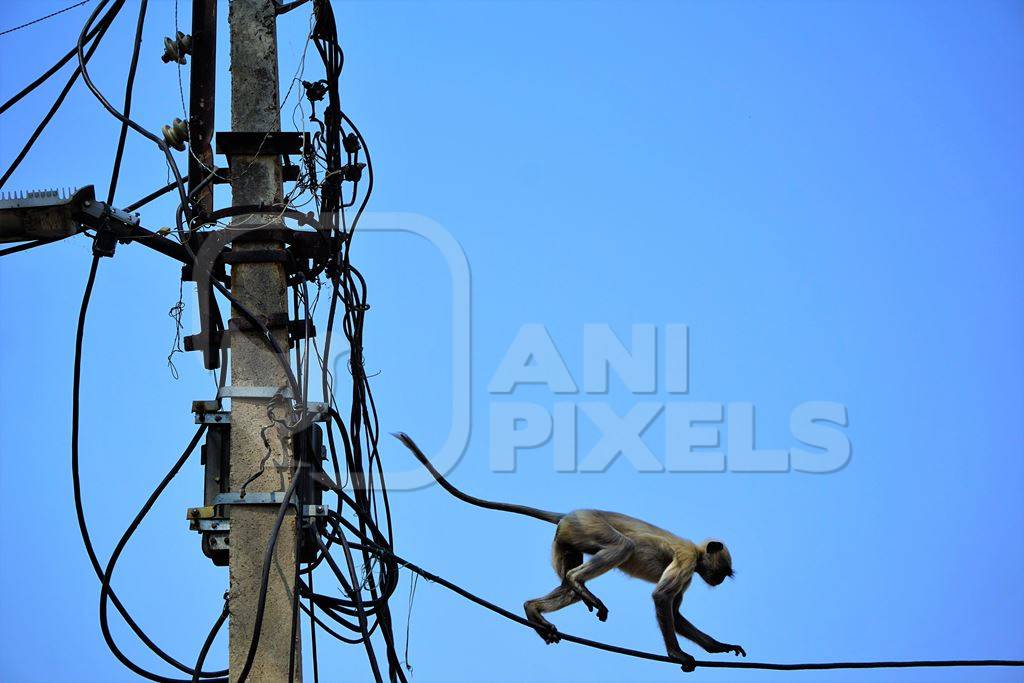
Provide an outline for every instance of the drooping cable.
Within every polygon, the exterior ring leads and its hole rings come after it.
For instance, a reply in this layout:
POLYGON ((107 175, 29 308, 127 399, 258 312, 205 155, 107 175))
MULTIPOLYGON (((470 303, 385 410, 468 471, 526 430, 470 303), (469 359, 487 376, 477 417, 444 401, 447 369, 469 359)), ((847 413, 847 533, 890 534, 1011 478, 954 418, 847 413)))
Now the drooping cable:
MULTIPOLYGON (((121 537, 112 552, 101 579, 99 610, 101 630, 107 646, 119 661, 133 672, 147 679, 161 683, 188 683, 188 680, 172 678, 153 673, 136 664, 119 649, 110 632, 107 616, 107 601, 111 593, 111 581, 118 559, 129 541, 156 501, 193 452, 206 430, 206 425, 202 424, 198 428, 185 450, 147 499, 121 537)), ((209 678, 210 683, 227 683, 227 677, 209 678)), ((187 669, 184 673, 189 673, 193 679, 197 677, 197 672, 187 669)))
POLYGON ((135 34, 134 45, 125 87, 124 104, 122 109, 125 119, 122 123, 113 165, 107 198, 107 203, 113 205, 127 136, 128 128, 127 120, 130 116, 133 90, 142 42, 142 36, 148 4, 148 0, 140 0, 139 10, 135 34))
MULTIPOLYGON (((114 4, 97 26, 95 31, 86 32, 79 40, 75 52, 79 57, 79 66, 72 74, 50 108, 8 168, 0 178, 0 189, 4 186, 10 177, 18 167, 61 106, 70 91, 82 72, 81 65, 88 63, 123 4, 123 0, 114 4), (92 41, 87 51, 83 53, 83 46, 91 37, 92 41)), ((97 9, 104 7, 106 2, 102 2, 97 9)), ((13 98, 10 102, 17 101, 13 98)))
POLYGON ((53 12, 46 15, 14 27, 0 31, 0 36, 8 34, 25 28, 59 15, 88 3, 91 0, 81 0, 81 1, 53 12))
POLYGON ((29 250, 55 242, 57 239, 37 239, 0 250, 0 257, 7 256, 16 253, 29 250))
POLYGON ((213 643, 221 628, 230 614, 229 601, 225 596, 224 606, 218 618, 211 629, 201 649, 195 665, 192 679, 192 683, 198 683, 202 680, 200 677, 200 673, 213 643))
MULTIPOLYGON (((71 470, 74 502, 79 531, 90 562, 98 579, 103 583, 105 573, 94 550, 85 517, 81 487, 79 461, 80 406, 81 372, 86 319, 96 277, 100 256, 93 256, 80 308, 76 332, 73 372, 71 434, 71 470)), ((111 602, 131 629, 148 648, 167 663, 184 672, 191 674, 192 669, 169 655, 156 645, 138 625, 111 588, 108 593, 111 602)), ((203 678, 213 678, 227 675, 227 671, 204 673, 203 678)))
MULTIPOLYGON (((77 48, 72 48, 57 62, 46 71, 1 105, 0 106, 0 114, 2 114, 15 104, 33 91, 52 76, 77 55, 77 48)), ((99 25, 91 31, 86 40, 91 40, 100 29, 99 25)))
MULTIPOLYGON (((778 663, 731 661, 697 660, 694 665, 703 668, 730 668, 792 671, 797 670, 818 670, 941 667, 1024 667, 1024 660, 990 659, 959 660, 924 660, 794 663, 778 663)), ((399 564, 430 582, 439 584, 464 598, 508 619, 531 629, 536 628, 527 619, 486 600, 451 582, 397 556, 391 551, 369 543, 364 546, 371 552, 388 556, 399 564)), ((559 631, 561 640, 622 655, 678 665, 678 661, 666 655, 636 650, 592 640, 559 631)))

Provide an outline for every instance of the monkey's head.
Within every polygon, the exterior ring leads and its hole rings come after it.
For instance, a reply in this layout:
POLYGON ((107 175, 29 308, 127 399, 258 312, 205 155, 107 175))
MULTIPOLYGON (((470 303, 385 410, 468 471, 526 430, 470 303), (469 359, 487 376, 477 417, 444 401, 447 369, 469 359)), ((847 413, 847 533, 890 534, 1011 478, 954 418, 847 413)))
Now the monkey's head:
POLYGON ((715 540, 708 540, 699 546, 699 555, 696 570, 703 580, 712 586, 719 586, 725 579, 733 576, 731 557, 728 550, 722 542, 715 540))

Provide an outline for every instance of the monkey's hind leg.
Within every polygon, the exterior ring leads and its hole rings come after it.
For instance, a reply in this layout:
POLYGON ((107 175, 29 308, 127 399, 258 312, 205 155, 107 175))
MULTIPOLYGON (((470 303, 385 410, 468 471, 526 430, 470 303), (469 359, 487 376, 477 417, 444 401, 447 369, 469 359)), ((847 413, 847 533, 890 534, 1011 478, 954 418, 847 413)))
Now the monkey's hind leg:
POLYGON ((590 611, 596 611, 596 615, 601 622, 606 621, 608 614, 608 609, 587 587, 584 583, 617 567, 627 561, 634 552, 634 543, 628 538, 609 528, 611 532, 607 545, 597 552, 585 563, 567 572, 566 581, 576 592, 590 611))
POLYGON ((544 597, 531 600, 524 603, 524 610, 529 621, 534 624, 538 633, 547 645, 559 642, 561 638, 555 626, 541 615, 556 611, 573 604, 581 599, 578 594, 568 583, 563 583, 544 597))

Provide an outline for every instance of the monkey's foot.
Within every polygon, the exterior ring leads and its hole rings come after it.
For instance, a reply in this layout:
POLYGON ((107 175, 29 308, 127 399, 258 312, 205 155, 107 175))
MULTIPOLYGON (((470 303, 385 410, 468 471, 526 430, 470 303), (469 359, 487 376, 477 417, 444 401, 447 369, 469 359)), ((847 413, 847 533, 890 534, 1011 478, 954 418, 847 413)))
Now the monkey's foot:
POLYGON ((561 636, 554 625, 549 622, 542 624, 535 624, 534 627, 538 634, 547 645, 556 644, 561 641, 561 636))
POLYGON ((588 590, 577 591, 581 600, 590 612, 596 611, 596 617, 602 622, 606 621, 609 613, 607 608, 602 601, 595 596, 588 590))

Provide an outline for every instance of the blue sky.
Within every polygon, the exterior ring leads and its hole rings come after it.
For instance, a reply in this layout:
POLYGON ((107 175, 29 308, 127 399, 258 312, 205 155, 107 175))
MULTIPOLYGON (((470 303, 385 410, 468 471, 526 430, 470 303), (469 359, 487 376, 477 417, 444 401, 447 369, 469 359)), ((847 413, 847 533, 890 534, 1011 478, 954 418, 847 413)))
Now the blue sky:
MULTIPOLYGON (((686 615, 714 637, 743 644, 752 660, 1024 657, 1022 411, 1024 176, 1024 11, 1011 2, 678 3, 680 2, 336 2, 346 60, 343 102, 370 142, 377 170, 376 211, 413 213, 434 221, 461 244, 472 273, 472 438, 451 479, 474 494, 554 509, 609 508, 639 516, 691 538, 722 537, 733 553, 738 578, 714 590, 696 584, 684 602, 686 615), (805 401, 834 401, 847 406, 852 458, 832 474, 638 472, 622 457, 601 474, 555 472, 554 441, 521 452, 515 473, 491 472, 492 406, 510 400, 553 409, 557 402, 604 402, 622 414, 639 402, 754 403, 758 448, 793 448, 789 414, 805 401), (690 393, 634 395, 613 373, 608 395, 557 395, 543 385, 490 395, 487 386, 522 325, 543 324, 577 382, 581 383, 583 325, 608 324, 626 340, 634 323, 690 326, 690 393)), ((87 239, 4 258, 0 266, 0 309, 6 322, 0 366, 3 395, 0 499, 5 521, 0 537, 0 678, 13 681, 133 681, 106 650, 96 621, 98 590, 75 527, 68 462, 71 367, 75 317, 90 258, 87 239)), ((177 267, 133 244, 102 264, 90 314, 83 382, 82 468, 87 514, 103 555, 192 434, 189 403, 212 392, 196 354, 177 357, 181 380, 171 378, 165 360, 175 329, 166 311, 178 298, 177 267)), ((453 417, 451 375, 453 288, 445 260, 430 242, 405 233, 365 233, 354 256, 370 283, 367 350, 384 431, 409 431, 430 452, 445 443, 453 417)), ((409 651, 414 681, 670 681, 684 675, 676 668, 562 645, 554 647, 435 586, 420 581, 413 609, 409 651)), ((432 487, 392 495, 399 553, 511 609, 554 588, 547 524, 467 507, 432 487)), ((192 659, 218 611, 227 576, 203 557, 183 513, 202 496, 198 459, 167 490, 122 559, 115 587, 155 639, 177 657, 192 659)), ((79 87, 4 190, 107 183, 118 125, 79 87)), ((603 625, 577 605, 551 617, 564 631, 660 652, 648 585, 610 574, 591 586, 612 611, 603 625)), ((87 13, 79 9, 0 39, 0 96, 13 93, 70 47, 87 13)), ((162 37, 174 31, 174 3, 152 1, 133 115, 152 130, 182 114, 176 69, 159 61, 162 37)), ((1013 670, 909 670, 793 675, 807 681, 1019 681, 1013 670)), ((167 181, 158 150, 137 137, 131 138, 117 201, 128 203, 167 181)), ((124 81, 135 11, 129 5, 94 59, 95 80, 112 97, 124 81)), ((2 117, 0 157, 7 164, 60 88, 56 79, 2 117)), ((324 680, 368 680, 363 651, 319 640, 324 680)), ((300 9, 279 22, 282 80, 295 74, 309 16, 300 9)), ((222 6, 218 129, 228 128, 227 5, 222 6)), ((6 4, 2 29, 58 8, 54 2, 6 4)), ((780 673, 707 670, 693 675, 707 681, 778 680, 780 673)), ((143 211, 143 223, 153 229, 171 223, 173 204, 162 200, 143 211)), ((383 456, 396 471, 414 467, 400 446, 386 441, 383 456)), ((584 454, 600 440, 594 425, 579 417, 578 448, 584 454)), ((404 641, 408 582, 394 600, 397 630, 404 641)), ((655 455, 664 452, 664 419, 643 435, 655 455)), ((194 294, 186 287, 185 334, 195 331, 194 294)), ((226 644, 219 640, 210 663, 224 662, 226 644)), ((304 77, 322 75, 311 53, 304 77)), ((127 651, 144 656, 119 626, 127 651)))

